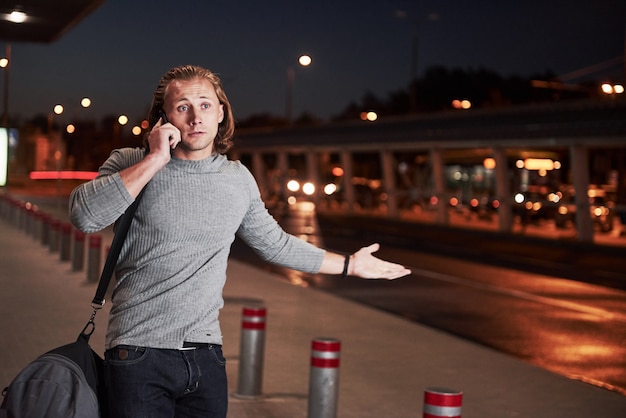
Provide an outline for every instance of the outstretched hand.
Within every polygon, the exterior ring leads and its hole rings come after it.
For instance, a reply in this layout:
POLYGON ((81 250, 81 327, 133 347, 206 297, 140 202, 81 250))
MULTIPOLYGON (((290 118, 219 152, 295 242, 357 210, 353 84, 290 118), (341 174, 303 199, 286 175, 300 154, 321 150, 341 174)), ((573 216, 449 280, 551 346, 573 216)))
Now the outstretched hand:
POLYGON ((407 275, 412 272, 402 265, 382 260, 372 255, 381 248, 377 242, 366 247, 362 248, 352 255, 348 270, 349 275, 367 279, 386 279, 390 280, 399 278, 407 275))

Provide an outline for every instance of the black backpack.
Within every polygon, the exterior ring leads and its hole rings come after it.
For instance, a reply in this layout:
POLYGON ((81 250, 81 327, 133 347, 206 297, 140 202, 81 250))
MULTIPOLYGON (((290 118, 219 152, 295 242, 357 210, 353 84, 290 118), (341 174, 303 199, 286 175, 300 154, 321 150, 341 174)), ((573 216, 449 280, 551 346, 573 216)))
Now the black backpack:
POLYGON ((108 416, 102 370, 104 361, 88 344, 89 334, 81 333, 75 342, 54 349, 42 355, 25 367, 3 391, 4 399, 0 408, 0 417, 17 418, 100 418, 108 416))

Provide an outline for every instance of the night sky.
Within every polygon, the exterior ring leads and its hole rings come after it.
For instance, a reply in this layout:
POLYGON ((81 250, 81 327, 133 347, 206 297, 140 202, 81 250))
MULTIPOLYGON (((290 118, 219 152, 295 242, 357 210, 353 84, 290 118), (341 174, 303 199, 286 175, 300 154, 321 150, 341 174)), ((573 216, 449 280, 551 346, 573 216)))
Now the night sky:
MULTIPOLYGON (((264 112, 284 116, 288 67, 294 67, 295 73, 293 112, 295 116, 306 110, 323 118, 340 113, 351 101, 358 101, 368 91, 386 99, 388 93, 406 88, 411 74, 411 49, 413 33, 417 29, 419 47, 417 57, 419 76, 428 67, 439 65, 449 68, 488 69, 504 76, 519 75, 524 77, 548 71, 565 76, 565 81, 578 82, 575 72, 599 80, 613 76, 614 81, 623 81, 626 28, 626 2, 622 0, 547 0, 537 1, 481 0, 378 1, 370 0, 267 1, 249 0, 106 0, 104 4, 52 44, 12 43, 12 61, 10 85, 10 115, 24 120, 36 114, 48 114, 57 102, 66 106, 66 115, 82 112, 86 118, 99 118, 106 114, 128 114, 133 121, 145 117, 155 87, 161 75, 171 67, 180 64, 195 64, 207 67, 221 76, 237 119, 264 112), (297 58, 301 53, 309 53, 314 60, 310 67, 298 67, 297 58), (78 103, 84 95, 93 100, 92 108, 81 111, 78 103)), ((5 51, 0 33, 0 56, 5 51)))

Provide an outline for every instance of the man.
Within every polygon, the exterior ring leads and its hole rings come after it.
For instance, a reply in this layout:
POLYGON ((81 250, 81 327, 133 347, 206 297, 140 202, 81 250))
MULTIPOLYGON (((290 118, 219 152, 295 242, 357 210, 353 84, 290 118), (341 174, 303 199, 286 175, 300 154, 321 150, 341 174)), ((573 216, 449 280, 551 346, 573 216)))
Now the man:
POLYGON ((147 137, 147 150, 125 148, 114 151, 100 169, 97 178, 76 188, 70 198, 70 218, 77 228, 90 233, 100 230, 115 222, 145 187, 145 191, 132 222, 116 267, 117 284, 114 290, 105 347, 106 375, 112 417, 225 417, 227 409, 227 384, 218 314, 223 305, 222 293, 230 247, 236 234, 268 262, 310 273, 339 274, 371 278, 395 279, 411 272, 403 266, 378 259, 371 254, 379 249, 375 243, 349 256, 327 252, 284 232, 266 210, 253 177, 241 163, 227 160, 225 154, 232 145, 234 124, 231 107, 218 77, 209 70, 194 65, 172 68, 164 75, 155 91, 149 117, 150 131, 147 137))

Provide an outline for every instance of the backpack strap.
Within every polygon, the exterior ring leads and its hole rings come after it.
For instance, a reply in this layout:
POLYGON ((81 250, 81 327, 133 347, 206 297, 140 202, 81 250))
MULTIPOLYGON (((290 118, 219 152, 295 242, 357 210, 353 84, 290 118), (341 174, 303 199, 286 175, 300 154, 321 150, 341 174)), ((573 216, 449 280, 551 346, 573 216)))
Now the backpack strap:
POLYGON ((94 320, 97 312, 105 305, 105 296, 117 262, 124 241, 137 208, 145 190, 145 186, 135 200, 118 220, 116 231, 102 271, 96 292, 91 304, 93 309, 93 312, 89 320, 79 335, 78 340, 82 340, 88 342, 91 335, 95 329, 95 324, 94 320))

